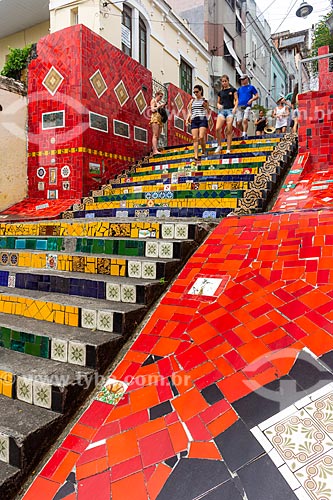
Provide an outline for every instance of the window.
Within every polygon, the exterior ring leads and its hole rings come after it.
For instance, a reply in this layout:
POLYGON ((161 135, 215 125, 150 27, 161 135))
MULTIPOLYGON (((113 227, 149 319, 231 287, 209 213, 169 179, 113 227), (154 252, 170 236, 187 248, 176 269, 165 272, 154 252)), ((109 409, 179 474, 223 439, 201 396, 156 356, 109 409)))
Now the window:
POLYGON ((146 26, 143 20, 140 17, 139 22, 139 61, 143 66, 147 67, 147 31, 146 26))
POLYGON ((122 50, 126 55, 132 56, 132 12, 131 8, 124 4, 123 5, 122 21, 121 32, 122 50))
POLYGON ((71 26, 77 25, 78 23, 78 9, 77 7, 70 10, 70 20, 71 26))
POLYGON ((190 94, 192 94, 192 67, 191 67, 182 59, 181 58, 180 67, 180 88, 190 94))

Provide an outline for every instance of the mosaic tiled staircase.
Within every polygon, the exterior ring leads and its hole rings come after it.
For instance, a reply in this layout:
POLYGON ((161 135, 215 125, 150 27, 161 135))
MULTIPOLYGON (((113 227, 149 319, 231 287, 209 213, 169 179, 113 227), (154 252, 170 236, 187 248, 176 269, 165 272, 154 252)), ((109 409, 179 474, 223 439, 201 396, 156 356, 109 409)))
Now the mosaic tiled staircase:
MULTIPOLYGON (((207 149, 208 156, 202 158, 198 165, 193 160, 193 147, 184 146, 166 148, 161 154, 151 158, 146 158, 97 191, 92 191, 92 196, 83 198, 82 203, 73 205, 72 210, 63 213, 63 218, 84 217, 145 217, 149 216, 160 217, 186 217, 217 218, 226 216, 231 212, 245 214, 264 211, 272 195, 276 190, 277 184, 290 165, 296 150, 296 137, 292 134, 287 134, 282 139, 280 135, 267 138, 250 138, 246 140, 234 140, 232 144, 232 155, 215 154, 213 145, 207 149)), ((223 144, 222 154, 227 145, 223 144)))
POLYGON ((108 367, 125 340, 134 333, 149 308, 215 224, 203 222, 202 218, 214 219, 235 212, 241 215, 263 210, 292 158, 295 148, 295 137, 288 135, 282 139, 278 137, 233 142, 233 154, 226 156, 213 154, 214 147, 209 147, 209 156, 198 165, 193 164, 193 151, 190 147, 168 148, 160 155, 143 161, 63 214, 64 219, 58 221, 21 223, 0 223, 0 412, 4 417, 0 423, 0 498, 8 498, 50 444, 73 412, 94 387, 99 375, 108 367))
POLYGON ((56 221, 16 224, 0 223, 0 415, 0 499, 9 498, 36 461, 55 438, 72 413, 86 397, 114 358, 127 338, 134 333, 141 320, 184 262, 210 230, 210 225, 203 222, 197 224, 191 221, 144 222, 127 220, 115 221, 94 220, 56 221))

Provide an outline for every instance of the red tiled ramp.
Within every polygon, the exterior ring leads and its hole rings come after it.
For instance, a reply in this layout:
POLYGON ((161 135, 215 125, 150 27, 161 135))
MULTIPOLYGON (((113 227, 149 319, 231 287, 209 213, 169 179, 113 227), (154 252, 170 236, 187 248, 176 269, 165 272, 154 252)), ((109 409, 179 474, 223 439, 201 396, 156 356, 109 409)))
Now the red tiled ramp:
MULTIPOLYGON (((94 401, 40 474, 25 496, 25 500, 63 498, 80 499, 92 498, 120 500, 157 499, 180 459, 187 457, 203 472, 207 459, 220 470, 224 462, 214 439, 239 419, 232 404, 258 388, 289 373, 299 351, 306 347, 319 356, 333 349, 333 276, 333 211, 306 211, 295 214, 268 214, 236 218, 225 218, 190 260, 153 314, 136 341, 112 374, 112 378, 129 385, 116 406, 100 401, 94 401)), ((109 390, 116 390, 118 386, 110 383, 109 390)))

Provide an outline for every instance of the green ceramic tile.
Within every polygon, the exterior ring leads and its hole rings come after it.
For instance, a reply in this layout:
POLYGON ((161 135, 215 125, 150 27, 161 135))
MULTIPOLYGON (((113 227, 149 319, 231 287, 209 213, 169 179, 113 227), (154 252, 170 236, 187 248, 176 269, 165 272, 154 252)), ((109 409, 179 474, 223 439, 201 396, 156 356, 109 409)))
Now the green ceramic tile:
POLYGON ((11 350, 13 350, 19 352, 25 352, 25 343, 20 341, 14 340, 12 340, 11 343, 11 350))

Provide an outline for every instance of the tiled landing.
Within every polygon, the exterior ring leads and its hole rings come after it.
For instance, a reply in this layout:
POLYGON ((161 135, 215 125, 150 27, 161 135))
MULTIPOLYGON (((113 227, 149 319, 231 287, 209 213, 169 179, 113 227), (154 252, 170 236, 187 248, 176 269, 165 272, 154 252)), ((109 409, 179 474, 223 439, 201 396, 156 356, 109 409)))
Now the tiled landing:
POLYGON ((188 262, 104 387, 39 474, 24 498, 30 500, 42 495, 43 500, 68 498, 82 500, 98 490, 98 499, 131 500, 134 491, 137 500, 217 498, 243 499, 246 491, 247 500, 296 500, 297 496, 277 468, 274 462, 250 430, 309 393, 315 387, 332 382, 333 374, 328 371, 325 377, 300 353, 305 347, 322 360, 326 355, 331 370, 333 343, 332 311, 333 279, 330 269, 333 252, 333 212, 308 212, 280 214, 273 213, 239 218, 231 217, 224 219, 188 262), (286 380, 293 381, 291 393, 285 391, 286 380), (263 387, 270 397, 262 398, 263 387))
POLYGON ((59 218, 60 214, 65 211, 74 204, 79 202, 81 200, 75 199, 56 200, 28 198, 12 206, 0 213, 0 221, 4 222, 15 221, 27 221, 59 218))

